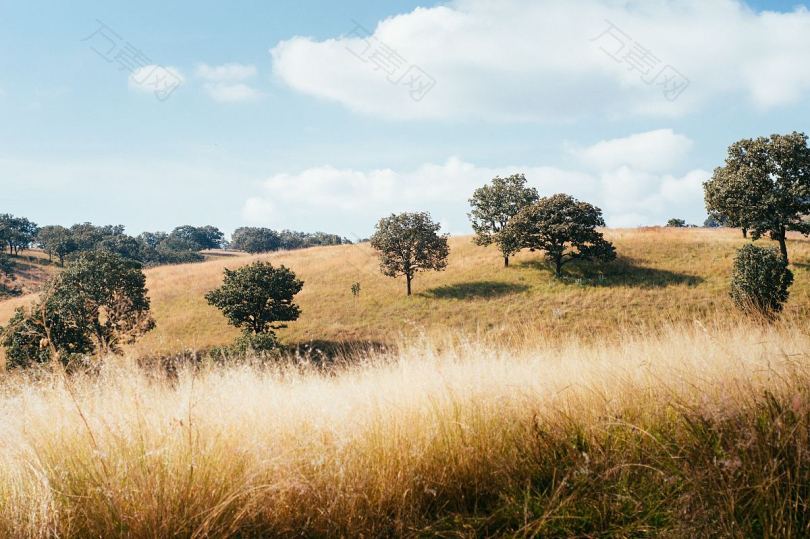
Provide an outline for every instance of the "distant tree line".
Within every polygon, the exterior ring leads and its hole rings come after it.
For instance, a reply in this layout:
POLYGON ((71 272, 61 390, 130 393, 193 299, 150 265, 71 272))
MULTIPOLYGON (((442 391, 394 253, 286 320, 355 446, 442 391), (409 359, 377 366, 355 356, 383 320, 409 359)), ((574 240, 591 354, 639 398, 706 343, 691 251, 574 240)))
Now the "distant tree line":
POLYGON ((201 226, 182 225, 169 232, 145 232, 137 236, 126 235, 124 225, 107 225, 99 226, 88 222, 76 224, 70 227, 51 225, 40 227, 29 219, 8 214, 0 214, 0 258, 3 251, 15 256, 22 250, 36 246, 44 250, 52 261, 55 257, 63 266, 67 257, 90 251, 103 250, 117 254, 125 259, 137 262, 145 266, 198 262, 204 260, 201 251, 228 247, 253 253, 298 249, 317 246, 351 244, 350 240, 335 234, 320 232, 309 233, 289 230, 276 231, 268 228, 242 227, 236 230, 230 243, 226 241, 223 232, 211 225, 201 226))
POLYGON ((291 250, 318 246, 351 244, 351 241, 338 235, 321 232, 309 233, 287 230, 277 231, 269 228, 255 227, 240 227, 233 233, 229 248, 254 253, 270 252, 280 250, 291 250))
POLYGON ((177 227, 169 233, 163 232, 145 232, 136 237, 127 235, 123 225, 113 225, 97 226, 90 223, 82 223, 68 227, 53 225, 42 227, 37 235, 35 244, 42 248, 51 258, 57 257, 61 265, 65 263, 65 258, 80 253, 101 250, 116 254, 127 260, 134 261, 147 266, 203 261, 203 257, 199 251, 222 248, 225 244, 224 235, 217 227, 209 226, 198 227, 187 225, 177 227))

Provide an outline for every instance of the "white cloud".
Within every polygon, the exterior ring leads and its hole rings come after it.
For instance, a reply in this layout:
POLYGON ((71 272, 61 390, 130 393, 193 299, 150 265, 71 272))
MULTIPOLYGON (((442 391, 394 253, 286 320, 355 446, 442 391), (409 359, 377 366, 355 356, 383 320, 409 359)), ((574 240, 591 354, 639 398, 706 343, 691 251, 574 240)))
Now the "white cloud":
POLYGON ((502 121, 534 121, 568 119, 595 115, 620 116, 626 114, 678 115, 698 109, 713 99, 743 98, 763 109, 799 102, 810 88, 810 64, 805 57, 810 47, 810 12, 801 7, 790 13, 755 12, 738 0, 613 1, 597 0, 562 2, 555 0, 455 0, 439 7, 423 8, 379 22, 370 41, 347 26, 347 36, 321 41, 299 36, 279 43, 271 51, 276 76, 299 92, 335 101, 361 113, 400 119, 484 119, 502 121), (641 52, 637 45, 654 54, 652 75, 669 65, 691 80, 689 87, 674 102, 664 98, 661 87, 643 82, 638 70, 631 70, 627 54, 641 52), (418 66, 436 80, 436 86, 420 101, 413 101, 406 86, 392 83, 411 65, 418 66), (379 42, 391 48, 402 59, 376 66, 370 52, 379 42), (606 19, 614 22, 618 30, 598 38, 607 28, 606 19), (615 62, 605 51, 616 52, 623 42, 624 46, 615 62), (392 67, 393 76, 386 76, 386 67, 392 67))
POLYGON ((692 142, 688 137, 674 133, 671 129, 660 129, 625 137, 602 141, 586 148, 574 151, 585 163, 599 170, 614 169, 624 165, 648 171, 659 171, 668 170, 679 163, 692 147, 692 142))
POLYGON ((336 228, 369 230, 378 218, 391 212, 425 210, 445 219, 447 229, 457 232, 469 232, 466 216, 467 200, 472 191, 495 176, 523 172, 531 184, 545 195, 564 192, 602 207, 609 226, 632 226, 661 224, 671 217, 683 218, 692 223, 700 223, 705 217, 702 184, 711 174, 705 170, 693 170, 683 175, 663 174, 657 160, 636 158, 640 140, 647 138, 661 143, 651 145, 654 151, 668 148, 674 140, 676 146, 688 149, 692 142, 687 138, 664 130, 598 143, 590 148, 600 148, 612 145, 630 157, 612 161, 592 158, 587 148, 582 154, 581 168, 569 169, 537 165, 482 167, 454 157, 441 164, 425 164, 412 170, 379 169, 364 171, 326 166, 310 168, 296 173, 277 174, 262 182, 260 193, 248 199, 243 207, 243 218, 251 224, 278 227, 312 228, 308 222, 334 222, 336 228))
POLYGON ((240 102, 253 100, 261 96, 261 92, 250 86, 242 83, 231 84, 219 83, 205 83, 204 87, 208 95, 217 102, 240 102))
POLYGON ((226 103, 242 102, 254 100, 261 97, 262 93, 252 86, 243 82, 256 76, 257 70, 255 66, 235 63, 230 63, 217 66, 210 66, 206 64, 197 65, 196 76, 206 81, 203 86, 207 94, 215 101, 226 103))
POLYGON ((217 82, 233 82, 248 79, 257 75, 257 68, 253 65, 230 63, 217 66, 210 66, 204 63, 198 65, 195 72, 197 76, 206 80, 217 82))

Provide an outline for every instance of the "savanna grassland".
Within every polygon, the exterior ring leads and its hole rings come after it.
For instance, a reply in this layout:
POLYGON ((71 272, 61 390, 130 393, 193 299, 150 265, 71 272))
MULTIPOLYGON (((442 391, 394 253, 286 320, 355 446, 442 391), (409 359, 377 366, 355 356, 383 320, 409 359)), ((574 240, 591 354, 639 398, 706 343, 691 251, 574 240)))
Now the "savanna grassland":
MULTIPOLYGON (((235 268, 258 258, 291 267, 306 284, 296 300, 303 310, 300 318, 278 333, 285 344, 314 343, 327 348, 338 342, 358 345, 391 344, 423 333, 443 338, 447 332, 497 344, 542 338, 614 341, 619 334, 642 332, 697 319, 707 325, 736 317, 728 295, 729 274, 735 250, 746 242, 737 230, 651 228, 606 231, 606 237, 615 244, 620 259, 612 264, 569 266, 566 279, 557 281, 539 253, 521 252, 505 269, 496 249, 475 246, 469 237, 451 237, 448 270, 418 274, 414 282, 414 296, 406 298, 404 279, 391 279, 380 274, 376 256, 368 244, 321 247, 256 256, 223 256, 201 264, 156 267, 145 272, 157 327, 136 345, 135 353, 142 355, 175 353, 187 349, 197 350, 227 344, 238 334, 215 308, 207 305, 203 294, 221 284, 223 267, 235 268), (352 296, 351 285, 358 281, 362 287, 358 298, 352 296)), ((789 242, 795 280, 786 310, 789 317, 805 319, 810 311, 810 241, 796 238, 789 242)), ((14 307, 31 300, 24 297, 0 303, 0 325, 11 315, 14 307)))
MULTIPOLYGON (((788 242, 796 280, 785 313, 776 324, 746 319, 735 313, 726 293, 734 250, 744 242, 738 230, 608 230, 620 257, 609 265, 571 267, 565 280, 555 280, 537 253, 522 253, 505 269, 496 250, 474 246, 468 238, 452 238, 448 271, 416 276, 414 297, 405 298, 403 282, 382 277, 368 245, 326 247, 257 257, 290 266, 306 283, 298 297, 303 316, 279 334, 286 345, 352 343, 356 347, 327 365, 316 355, 273 362, 201 360, 168 373, 142 364, 137 358, 224 345, 237 334, 201 296, 220 283, 223 268, 246 263, 256 257, 229 257, 194 265, 158 267, 146 273, 158 328, 122 357, 109 357, 87 372, 67 375, 58 367, 5 374, 0 383, 0 535, 23 537, 417 536, 802 537, 810 534, 810 336, 808 329, 810 243, 797 239, 788 242), (362 285, 358 299, 349 290, 355 281, 362 285), (371 343, 392 345, 382 350, 362 346, 371 343)), ((14 306, 28 297, 0 303, 0 320, 5 321, 14 306)))

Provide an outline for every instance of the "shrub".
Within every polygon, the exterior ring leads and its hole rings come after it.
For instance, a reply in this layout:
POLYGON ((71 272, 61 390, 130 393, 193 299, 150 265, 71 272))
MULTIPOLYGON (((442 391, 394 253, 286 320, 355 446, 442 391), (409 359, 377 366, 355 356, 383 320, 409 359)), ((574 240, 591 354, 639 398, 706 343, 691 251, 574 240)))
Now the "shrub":
POLYGON ((793 281, 793 275, 780 253, 773 249, 759 247, 749 243, 739 250, 735 259, 732 273, 730 294, 733 301, 741 310, 749 312, 756 312, 770 317, 781 311, 789 295, 788 289, 793 281))

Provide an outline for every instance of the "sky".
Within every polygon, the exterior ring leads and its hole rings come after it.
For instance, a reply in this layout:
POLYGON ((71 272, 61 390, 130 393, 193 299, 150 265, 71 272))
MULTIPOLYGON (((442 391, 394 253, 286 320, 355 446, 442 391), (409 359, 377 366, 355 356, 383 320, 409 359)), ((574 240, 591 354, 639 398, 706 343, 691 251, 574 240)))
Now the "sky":
POLYGON ((522 173, 544 195, 563 191, 599 206, 613 227, 656 225, 674 216, 699 225, 705 217, 701 185, 723 161, 727 146, 738 139, 809 129, 810 109, 810 11, 801 2, 713 0, 454 0, 449 2, 346 0, 211 1, 59 2, 0 0, 0 211, 28 217, 40 224, 124 224, 131 234, 189 224, 214 224, 227 233, 242 225, 337 233, 352 239, 369 236, 378 218, 399 211, 429 211, 449 234, 469 234, 468 201, 472 191, 495 176, 522 173))

